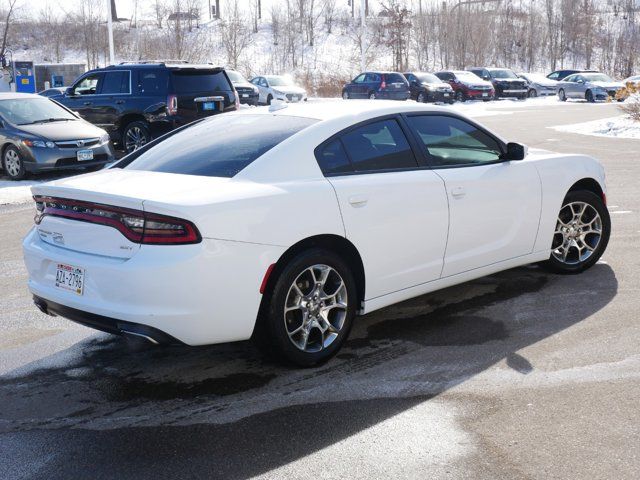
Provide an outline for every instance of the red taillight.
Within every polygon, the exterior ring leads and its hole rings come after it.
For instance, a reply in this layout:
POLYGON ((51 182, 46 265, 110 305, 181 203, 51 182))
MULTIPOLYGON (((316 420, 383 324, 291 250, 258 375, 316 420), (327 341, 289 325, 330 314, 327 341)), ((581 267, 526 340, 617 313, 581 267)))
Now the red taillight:
POLYGON ((386 79, 383 75, 382 77, 382 81, 380 86, 380 90, 382 90, 386 89, 386 79))
POLYGON ((131 242, 143 244, 181 245, 201 242, 201 235, 193 223, 183 219, 131 209, 76 200, 50 197, 35 196, 37 213, 34 220, 36 224, 40 223, 45 216, 52 216, 66 218, 96 224, 108 226, 116 229, 131 242))
POLYGON ((178 100, 176 95, 169 95, 167 98, 167 111, 169 115, 176 115, 178 112, 178 100))
POLYGON ((235 101, 235 107, 237 111, 240 107, 240 103, 239 96, 238 92, 234 89, 235 101))

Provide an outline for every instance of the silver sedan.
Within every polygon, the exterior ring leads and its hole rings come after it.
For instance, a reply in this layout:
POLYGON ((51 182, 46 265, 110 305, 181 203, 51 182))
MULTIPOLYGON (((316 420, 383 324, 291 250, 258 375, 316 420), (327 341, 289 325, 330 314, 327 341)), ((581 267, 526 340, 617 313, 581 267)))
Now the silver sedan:
POLYGON ((594 102, 598 100, 607 100, 607 98, 615 98, 618 91, 624 87, 623 83, 614 80, 606 74, 593 72, 582 72, 570 75, 562 80, 558 82, 558 96, 561 101, 565 101, 570 98, 579 99, 585 99, 589 102, 594 102))

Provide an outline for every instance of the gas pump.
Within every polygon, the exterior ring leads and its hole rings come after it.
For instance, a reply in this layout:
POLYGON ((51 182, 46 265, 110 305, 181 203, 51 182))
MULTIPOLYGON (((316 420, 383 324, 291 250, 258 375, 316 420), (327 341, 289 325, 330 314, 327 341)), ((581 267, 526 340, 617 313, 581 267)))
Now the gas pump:
POLYGON ((15 61, 14 64, 15 77, 16 91, 24 93, 36 93, 35 72, 33 62, 29 61, 15 61))

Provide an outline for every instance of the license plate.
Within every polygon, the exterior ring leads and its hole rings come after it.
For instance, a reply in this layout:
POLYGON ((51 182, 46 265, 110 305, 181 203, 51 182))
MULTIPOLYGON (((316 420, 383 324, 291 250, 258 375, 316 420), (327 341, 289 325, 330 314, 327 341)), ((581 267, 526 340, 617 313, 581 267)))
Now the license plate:
POLYGON ((449 93, 444 93, 444 97, 449 97, 449 93))
POLYGON ((93 160, 94 156, 94 154, 93 150, 80 150, 78 151, 77 152, 77 160, 80 161, 84 161, 93 160))
POLYGON ((57 264, 56 270, 55 287, 62 290, 72 292, 78 295, 83 295, 84 277, 85 272, 84 268, 74 266, 66 264, 57 264))
POLYGON ((212 111, 216 109, 216 105, 215 102, 205 102, 201 105, 203 105, 203 110, 208 111, 212 111))
POLYGON ((242 98, 248 98, 249 96, 249 94, 242 94, 242 98))
POLYGON ((482 93, 483 98, 484 97, 488 97, 488 93, 482 93))

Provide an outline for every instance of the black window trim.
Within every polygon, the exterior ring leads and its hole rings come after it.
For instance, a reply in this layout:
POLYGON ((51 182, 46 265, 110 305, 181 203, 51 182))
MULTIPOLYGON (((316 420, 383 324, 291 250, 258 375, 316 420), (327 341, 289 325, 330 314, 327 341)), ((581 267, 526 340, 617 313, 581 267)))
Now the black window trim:
POLYGON ((315 147, 314 152, 314 156, 318 165, 324 177, 337 177, 357 175, 364 175, 386 173, 394 173, 421 170, 427 170, 431 169, 419 145, 402 115, 403 114, 388 114, 363 121, 352 125, 332 135, 315 147), (353 169, 353 162, 349 154, 342 141, 342 136, 356 129, 366 125, 392 119, 397 121, 409 145, 411 151, 417 163, 416 167, 409 167, 389 169, 363 170, 354 170, 347 172, 326 173, 322 171, 320 156, 321 152, 324 148, 335 140, 339 141, 353 169))
MULTIPOLYGON (((427 147, 421 139, 417 138, 417 134, 407 124, 407 128, 413 138, 429 166, 431 170, 462 168, 470 168, 503 163, 509 161, 508 159, 500 158, 494 161, 474 164, 446 165, 437 165, 433 157, 428 151, 427 147)), ((419 116, 437 116, 454 118, 467 123, 473 126, 488 136, 496 142, 501 150, 501 157, 506 154, 507 150, 506 144, 492 133, 485 128, 474 121, 456 114, 447 112, 410 112, 401 114, 404 118, 419 116)))

